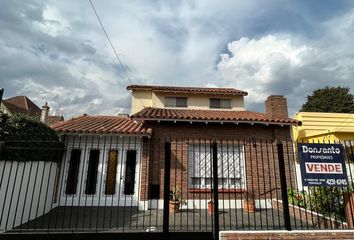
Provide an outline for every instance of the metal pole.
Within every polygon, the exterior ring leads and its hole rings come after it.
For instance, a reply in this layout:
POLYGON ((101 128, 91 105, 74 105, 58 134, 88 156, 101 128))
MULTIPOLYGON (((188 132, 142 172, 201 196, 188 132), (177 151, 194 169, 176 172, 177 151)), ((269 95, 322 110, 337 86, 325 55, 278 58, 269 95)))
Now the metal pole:
POLYGON ((4 89, 2 88, 0 88, 0 106, 1 108, 1 104, 3 96, 4 89))
POLYGON ((164 148, 165 152, 165 167, 164 186, 164 198, 163 217, 163 229, 164 239, 167 240, 169 239, 169 206, 170 186, 170 170, 171 150, 171 143, 166 141, 165 144, 164 148))
POLYGON ((287 189, 286 179, 285 166, 283 149, 283 145, 281 141, 279 139, 277 143, 278 158, 279 166, 280 178, 281 190, 282 194, 283 212, 284 221, 285 229, 289 231, 291 231, 290 215, 289 211, 289 207, 287 189))
POLYGON ((213 187, 212 192, 213 192, 214 212, 213 216, 214 220, 213 231, 213 236, 214 240, 218 240, 219 238, 219 219, 218 212, 219 214, 218 197, 218 170, 217 151, 217 144, 215 140, 212 145, 212 163, 213 183, 213 187))

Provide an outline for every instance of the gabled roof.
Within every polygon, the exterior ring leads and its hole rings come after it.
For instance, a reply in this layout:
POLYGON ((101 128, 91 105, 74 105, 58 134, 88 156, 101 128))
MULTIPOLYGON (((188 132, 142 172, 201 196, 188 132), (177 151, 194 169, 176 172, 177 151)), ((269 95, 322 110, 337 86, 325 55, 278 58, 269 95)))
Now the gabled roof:
POLYGON ((216 122, 220 122, 259 123, 269 124, 284 125, 298 125, 302 122, 293 119, 287 118, 279 119, 281 118, 269 118, 266 114, 257 112, 245 111, 233 111, 211 110, 205 110, 183 109, 171 109, 157 108, 147 107, 130 117, 133 119, 150 120, 161 120, 184 121, 193 121, 216 122))
POLYGON ((212 94, 223 95, 242 96, 247 96, 248 94, 247 92, 233 88, 209 88, 191 87, 187 87, 165 86, 160 86, 140 85, 131 85, 127 87, 127 90, 147 90, 155 92, 168 93, 183 93, 204 94, 212 94))
POLYGON ((39 118, 41 114, 41 109, 28 98, 29 97, 23 96, 18 96, 3 100, 3 102, 2 102, 8 110, 12 114, 18 113, 34 117, 39 118))
POLYGON ((99 134, 112 134, 133 135, 137 135, 150 136, 152 132, 150 128, 146 128, 140 123, 135 122, 129 118, 124 117, 112 116, 92 116, 84 115, 66 121, 58 122, 50 126, 53 129, 60 133, 76 133, 99 134))

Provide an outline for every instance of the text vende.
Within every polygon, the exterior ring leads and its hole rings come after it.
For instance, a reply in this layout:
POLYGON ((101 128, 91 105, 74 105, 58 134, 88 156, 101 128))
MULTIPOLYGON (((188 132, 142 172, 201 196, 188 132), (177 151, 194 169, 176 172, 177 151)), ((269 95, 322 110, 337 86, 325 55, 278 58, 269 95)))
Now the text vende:
POLYGON ((307 162, 305 163, 306 169, 306 173, 310 173, 327 174, 341 174, 343 173, 342 164, 340 163, 317 163, 307 162))

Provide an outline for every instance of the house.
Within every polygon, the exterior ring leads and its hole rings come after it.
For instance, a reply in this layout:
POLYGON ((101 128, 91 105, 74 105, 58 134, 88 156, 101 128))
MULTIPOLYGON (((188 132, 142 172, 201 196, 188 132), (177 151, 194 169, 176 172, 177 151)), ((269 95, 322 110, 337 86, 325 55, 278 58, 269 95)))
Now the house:
POLYGON ((1 107, 4 111, 6 113, 10 115, 17 114, 21 114, 29 116, 39 120, 41 115, 41 109, 26 96, 16 96, 11 98, 3 100, 1 103, 1 107))
POLYGON ((325 142, 332 141, 330 142, 337 141, 335 142, 354 139, 354 114, 348 113, 335 113, 313 112, 298 112, 293 118, 302 122, 302 126, 293 126, 293 134, 294 140, 301 141, 311 141, 315 142, 318 141, 325 142))
MULTIPOLYGON (((104 206, 108 204, 123 206, 138 206, 142 209, 162 207, 165 169, 164 148, 165 141, 170 141, 172 150, 170 190, 176 186, 180 187, 182 196, 192 207, 205 208, 205 201, 200 200, 210 198, 211 190, 211 143, 216 140, 219 151, 218 158, 219 166, 219 193, 239 199, 245 191, 253 192, 263 199, 258 205, 266 204, 265 199, 269 198, 278 183, 273 182, 261 183, 260 180, 269 175, 279 175, 276 165, 275 139, 287 141, 291 138, 291 126, 298 125, 299 121, 288 118, 286 98, 279 96, 270 96, 266 101, 266 113, 247 111, 244 105, 244 98, 247 92, 231 88, 198 88, 132 85, 126 88, 132 92, 132 115, 108 116, 80 116, 67 121, 57 123, 51 126, 55 130, 65 139, 66 151, 60 175, 59 205, 77 205, 84 206, 88 203, 98 206, 104 206), (268 157, 268 162, 264 162, 265 154, 273 154, 268 157)), ((290 145, 287 150, 292 154, 290 145)), ((287 171, 292 171, 290 166, 287 171)))
POLYGON ((348 174, 348 178, 352 181, 354 174, 354 114, 350 113, 336 113, 314 112, 298 112, 293 118, 302 122, 302 126, 293 126, 292 131, 293 136, 294 140, 299 142, 318 143, 339 143, 343 144, 346 152, 346 167, 348 174))
MULTIPOLYGON (((275 140, 291 140, 291 127, 299 125, 300 121, 289 118, 286 99, 282 96, 275 95, 269 96, 265 102, 265 113, 248 111, 245 107, 244 102, 247 92, 232 88, 205 88, 137 85, 131 85, 126 88, 132 92, 132 105, 131 119, 144 124, 145 128, 153 129, 150 141, 152 152, 147 158, 142 159, 142 171, 148 174, 145 179, 141 179, 141 200, 162 199, 164 186, 164 151, 161 143, 167 140, 171 142, 172 159, 171 166, 171 190, 177 185, 181 190, 182 198, 187 199, 189 207, 198 207, 205 208, 205 201, 199 201, 211 197, 211 143, 216 141, 219 149, 218 159, 219 191, 223 198, 242 198, 241 193, 248 192, 254 193, 258 199, 264 199, 258 202, 259 206, 267 204, 266 200, 272 198, 271 194, 275 195, 276 185, 280 186, 279 182, 273 181, 262 182, 265 177, 278 175, 277 162, 275 140), (270 155, 268 162, 264 162, 265 156, 270 155)), ((292 166, 287 166, 289 184, 294 179, 292 166)), ((286 148, 287 154, 286 158, 290 159, 293 153, 291 143, 286 148)))
POLYGON ((60 115, 49 115, 50 106, 49 108, 47 101, 44 106, 42 106, 41 110, 40 121, 48 126, 50 126, 58 122, 64 121, 64 117, 60 115))
POLYGON ((61 116, 50 116, 49 114, 49 110, 50 108, 46 102, 45 105, 40 108, 31 100, 26 96, 16 96, 11 98, 1 101, 1 105, 0 108, 4 110, 4 112, 10 115, 16 114, 20 114, 28 116, 33 118, 44 123, 49 126, 59 121, 63 121, 65 117, 61 116))

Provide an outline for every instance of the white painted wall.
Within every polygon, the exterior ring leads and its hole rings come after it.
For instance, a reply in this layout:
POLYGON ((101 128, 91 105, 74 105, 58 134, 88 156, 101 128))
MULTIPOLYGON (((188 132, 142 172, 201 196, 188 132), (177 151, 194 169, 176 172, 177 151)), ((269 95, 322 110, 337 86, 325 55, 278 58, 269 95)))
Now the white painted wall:
POLYGON ((67 140, 66 154, 64 154, 64 164, 62 168, 60 186, 60 197, 59 206, 138 206, 140 180, 141 144, 141 137, 100 136, 70 136, 67 140), (81 156, 78 177, 77 190, 75 195, 69 195, 65 193, 70 157, 72 149, 76 149, 81 148, 81 156), (123 195, 125 166, 126 154, 127 150, 136 150, 137 154, 136 159, 135 185, 134 195, 123 195), (92 195, 85 194, 85 190, 88 166, 89 158, 89 153, 91 149, 99 149, 100 153, 97 178, 96 190, 96 194, 92 195), (114 150, 118 150, 118 158, 116 182, 116 193, 113 195, 104 195, 107 168, 108 152, 110 149, 114 150))
POLYGON ((58 170, 58 164, 54 162, 29 162, 7 161, 0 161, 0 179, 1 183, 0 192, 0 230, 10 229, 44 214, 51 210, 53 199, 55 182, 58 170))
POLYGON ((152 92, 150 91, 133 91, 131 97, 131 113, 132 115, 138 112, 144 108, 145 107, 152 107, 153 105, 152 100, 153 102, 152 92))

